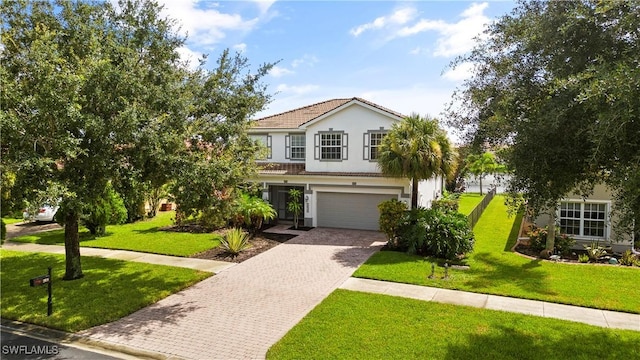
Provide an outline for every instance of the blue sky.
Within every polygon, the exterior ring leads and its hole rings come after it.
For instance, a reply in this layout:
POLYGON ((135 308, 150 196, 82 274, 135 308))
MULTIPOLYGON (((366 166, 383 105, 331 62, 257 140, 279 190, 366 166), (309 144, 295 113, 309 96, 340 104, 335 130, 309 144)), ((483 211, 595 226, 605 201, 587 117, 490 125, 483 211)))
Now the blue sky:
POLYGON ((230 48, 242 52, 254 66, 266 62, 281 61, 265 79, 274 98, 268 109, 259 113, 257 117, 273 114, 333 98, 361 97, 407 115, 413 112, 439 117, 455 88, 469 74, 470 66, 462 66, 452 71, 446 67, 454 58, 470 50, 473 37, 479 34, 486 24, 511 11, 514 2, 422 1, 208 1, 162 0, 166 7, 166 14, 180 22, 182 34, 189 33, 186 47, 181 49, 182 57, 194 59, 204 53, 209 54, 209 61, 213 63, 223 49, 230 48))

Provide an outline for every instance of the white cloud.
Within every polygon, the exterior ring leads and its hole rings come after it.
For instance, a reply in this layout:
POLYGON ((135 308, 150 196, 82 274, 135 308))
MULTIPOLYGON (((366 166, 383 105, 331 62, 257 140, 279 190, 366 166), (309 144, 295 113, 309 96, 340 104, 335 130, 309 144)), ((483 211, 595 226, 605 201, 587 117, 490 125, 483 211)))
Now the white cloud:
POLYGON ((466 62, 460 64, 454 68, 451 68, 442 74, 442 77, 448 80, 456 82, 460 82, 465 80, 471 77, 473 73, 474 68, 473 63, 466 62))
POLYGON ((276 65, 269 71, 269 75, 273 77, 278 78, 287 75, 294 74, 294 71, 288 69, 283 67, 280 67, 276 65))
POLYGON ((188 41, 198 46, 212 46, 218 43, 227 37, 227 33, 232 32, 248 32, 252 30, 263 20, 272 16, 268 11, 274 1, 255 1, 255 2, 261 14, 252 18, 244 18, 240 13, 225 13, 219 10, 217 3, 205 2, 199 2, 195 0, 160 0, 165 7, 162 15, 177 20, 180 27, 180 32, 189 36, 188 41), (198 7, 199 4, 203 4, 207 7, 198 7))
POLYGON ((246 43, 240 43, 238 44, 234 44, 232 48, 236 51, 240 53, 244 53, 246 51, 247 45, 246 43))
POLYGON ((195 70, 199 65, 199 61, 203 54, 199 52, 192 50, 184 46, 177 49, 178 54, 179 53, 181 61, 186 62, 190 69, 195 70))
POLYGON ((311 67, 313 66, 319 61, 317 57, 313 55, 306 54, 300 58, 296 59, 295 58, 290 65, 294 68, 300 67, 298 66, 305 65, 311 67))
POLYGON ((317 89, 319 88, 319 86, 310 84, 304 85, 298 85, 300 86, 295 85, 291 86, 286 84, 281 84, 276 87, 276 90, 279 92, 286 93, 290 93, 296 95, 306 94, 312 92, 317 89))
POLYGON ((366 31, 378 29, 382 29, 389 26, 402 25, 410 21, 415 18, 416 14, 415 8, 409 7, 405 7, 396 10, 392 13, 386 16, 379 17, 369 23, 363 24, 351 29, 350 34, 357 37, 366 31))
MULTIPOLYGON (((474 42, 474 37, 480 35, 490 20, 484 13, 489 4, 485 2, 472 4, 460 14, 460 19, 456 22, 447 22, 441 19, 419 19, 415 21, 415 9, 407 8, 403 10, 411 9, 413 11, 406 11, 402 17, 397 11, 389 15, 376 18, 373 22, 361 25, 351 30, 351 35, 358 36, 366 31, 373 30, 379 31, 384 42, 390 41, 396 38, 413 36, 430 31, 438 33, 433 56, 450 57, 462 54, 472 49, 474 42)), ((415 50, 410 54, 416 54, 415 50)))

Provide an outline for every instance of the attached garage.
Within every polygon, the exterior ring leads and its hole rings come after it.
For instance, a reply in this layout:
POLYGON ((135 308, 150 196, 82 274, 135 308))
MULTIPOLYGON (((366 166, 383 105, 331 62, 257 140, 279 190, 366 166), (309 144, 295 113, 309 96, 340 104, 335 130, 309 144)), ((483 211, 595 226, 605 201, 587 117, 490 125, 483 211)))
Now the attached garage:
POLYGON ((351 193, 323 192, 317 192, 317 226, 325 227, 370 230, 379 230, 379 212, 377 207, 379 203, 393 198, 397 199, 397 195, 389 194, 373 194, 351 193))

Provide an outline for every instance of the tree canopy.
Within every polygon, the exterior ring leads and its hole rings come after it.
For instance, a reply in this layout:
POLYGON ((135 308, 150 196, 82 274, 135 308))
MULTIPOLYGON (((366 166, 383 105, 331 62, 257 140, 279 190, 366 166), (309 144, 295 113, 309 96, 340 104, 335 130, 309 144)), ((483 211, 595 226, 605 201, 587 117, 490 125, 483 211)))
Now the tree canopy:
MULTIPOLYGON (((54 3, 39 1, 5 1, 0 5, 3 47, 0 51, 0 84, 2 88, 2 170, 16 174, 11 195, 32 199, 39 193, 49 192, 51 197, 62 199, 61 210, 64 216, 67 263, 65 279, 82 278, 78 237, 78 220, 89 204, 98 203, 109 195, 108 183, 121 192, 155 189, 173 180, 176 198, 197 197, 208 199, 251 172, 256 144, 250 141, 245 132, 251 117, 271 100, 260 80, 274 64, 264 64, 252 73, 246 58, 223 51, 214 70, 191 69, 180 60, 178 50, 186 40, 176 33, 174 21, 159 16, 162 7, 152 0, 120 1, 116 7, 109 2, 70 2, 61 0, 54 3), (194 180, 200 181, 199 186, 192 186, 194 180)), ((188 199, 182 201, 188 210, 192 204, 188 199)))
POLYGON ((417 114, 413 114, 394 124, 389 132, 383 139, 379 150, 378 165, 383 173, 393 176, 405 176, 412 179, 412 208, 416 208, 418 204, 418 182, 425 179, 429 179, 435 176, 441 176, 448 177, 454 173, 456 164, 456 152, 449 140, 445 131, 440 127, 437 119, 421 116, 417 114))
POLYGON ((580 0, 576 1, 521 1, 512 12, 490 25, 471 53, 456 60, 452 66, 471 62, 475 73, 456 93, 448 111, 448 122, 460 130, 468 142, 478 145, 495 144, 507 147, 506 162, 513 174, 510 186, 513 192, 522 192, 530 205, 536 212, 555 207, 558 201, 571 191, 579 190, 587 196, 598 182, 608 183, 616 193, 616 207, 621 217, 620 226, 640 224, 640 191, 637 185, 640 181, 640 95, 640 3, 636 1, 610 1, 580 0))

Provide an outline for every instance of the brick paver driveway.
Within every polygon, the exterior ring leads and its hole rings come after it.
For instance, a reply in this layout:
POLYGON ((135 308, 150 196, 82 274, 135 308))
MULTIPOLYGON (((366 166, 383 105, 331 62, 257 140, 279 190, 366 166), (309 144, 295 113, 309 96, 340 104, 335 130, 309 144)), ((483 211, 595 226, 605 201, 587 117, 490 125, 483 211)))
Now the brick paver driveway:
POLYGON ((173 295, 153 305, 115 322, 86 330, 80 334, 126 346, 173 355, 178 357, 197 359, 264 358, 266 351, 323 299, 350 277, 357 267, 383 245, 384 236, 378 232, 317 228, 298 236, 287 242, 231 268, 186 290, 173 295))

